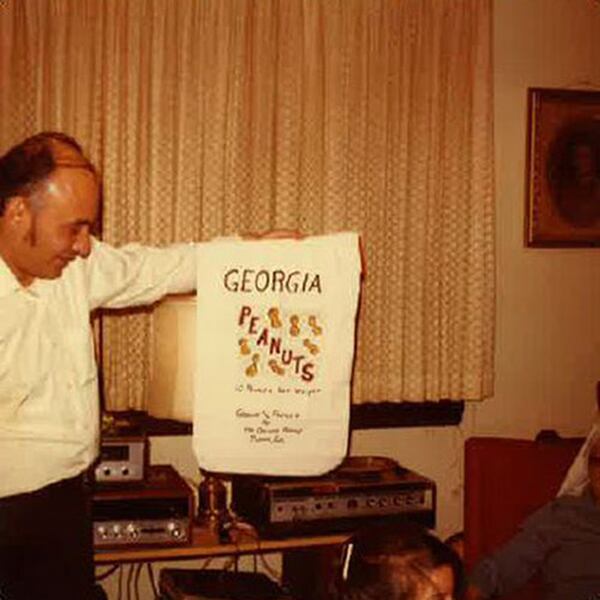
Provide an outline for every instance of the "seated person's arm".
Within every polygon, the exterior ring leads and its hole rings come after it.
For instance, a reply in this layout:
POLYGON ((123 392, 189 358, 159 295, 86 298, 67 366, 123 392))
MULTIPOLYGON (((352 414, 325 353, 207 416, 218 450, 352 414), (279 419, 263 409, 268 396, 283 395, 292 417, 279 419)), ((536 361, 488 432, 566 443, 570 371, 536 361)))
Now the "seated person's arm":
POLYGON ((488 598, 505 595, 525 584, 536 572, 553 546, 548 534, 548 528, 552 521, 552 503, 544 506, 526 520, 517 534, 494 554, 481 560, 475 567, 469 577, 469 589, 467 595, 467 600, 477 600, 481 598, 488 598))

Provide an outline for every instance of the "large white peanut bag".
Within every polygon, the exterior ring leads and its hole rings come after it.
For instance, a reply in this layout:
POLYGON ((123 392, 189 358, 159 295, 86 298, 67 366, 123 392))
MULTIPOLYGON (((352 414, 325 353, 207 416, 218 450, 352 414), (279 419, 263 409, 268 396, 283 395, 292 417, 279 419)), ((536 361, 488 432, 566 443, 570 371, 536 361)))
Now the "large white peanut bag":
POLYGON ((336 467, 346 454, 348 442, 350 389, 354 350, 356 317, 360 285, 360 259, 358 234, 341 233, 298 240, 218 240, 198 246, 197 340, 193 446, 200 467, 210 471, 278 475, 318 475, 336 467))

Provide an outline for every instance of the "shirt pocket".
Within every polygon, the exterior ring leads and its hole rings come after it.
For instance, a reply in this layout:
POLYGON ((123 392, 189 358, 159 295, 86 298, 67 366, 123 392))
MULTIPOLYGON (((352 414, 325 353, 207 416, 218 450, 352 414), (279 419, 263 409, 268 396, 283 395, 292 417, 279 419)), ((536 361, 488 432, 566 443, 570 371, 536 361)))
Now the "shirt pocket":
POLYGON ((31 383, 26 376, 28 369, 31 348, 23 345, 22 329, 19 325, 18 312, 11 320, 2 310, 3 325, 0 329, 0 427, 6 426, 17 419, 19 409, 24 405, 31 393, 31 383))
POLYGON ((53 371, 55 396, 52 400, 54 421, 61 423, 64 431, 69 431, 69 436, 78 431, 86 430, 93 426, 91 420, 97 412, 98 395, 97 391, 98 381, 97 372, 93 349, 93 339, 84 324, 82 327, 72 326, 65 327, 60 340, 60 351, 53 359, 53 371))
POLYGON ((62 368, 68 383, 78 387, 94 384, 97 380, 97 369, 94 352, 94 344, 91 329, 84 326, 79 328, 75 327, 70 327, 66 329, 63 339, 63 344, 65 353, 62 368))
POLYGON ((0 373, 0 428, 4 427, 17 420, 19 410, 26 402, 30 395, 31 387, 29 383, 21 379, 17 376, 8 372, 4 371, 0 373))

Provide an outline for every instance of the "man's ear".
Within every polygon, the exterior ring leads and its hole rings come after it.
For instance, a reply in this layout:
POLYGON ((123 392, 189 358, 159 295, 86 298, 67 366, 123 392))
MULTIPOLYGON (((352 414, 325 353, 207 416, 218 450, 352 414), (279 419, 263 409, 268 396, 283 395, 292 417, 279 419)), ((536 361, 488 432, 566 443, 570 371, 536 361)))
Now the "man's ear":
POLYGON ((5 218, 9 223, 17 225, 30 218, 30 210, 28 200, 23 196, 15 196, 8 199, 5 206, 4 215, 5 218))

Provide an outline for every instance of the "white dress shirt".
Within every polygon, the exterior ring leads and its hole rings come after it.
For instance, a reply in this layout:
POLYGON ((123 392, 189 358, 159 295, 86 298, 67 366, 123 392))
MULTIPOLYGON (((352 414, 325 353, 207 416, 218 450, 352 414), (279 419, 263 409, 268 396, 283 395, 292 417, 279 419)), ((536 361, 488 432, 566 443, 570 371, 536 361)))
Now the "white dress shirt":
POLYGON ((99 423, 98 381, 89 311, 99 307, 116 308, 153 303, 167 293, 187 292, 196 288, 196 247, 192 243, 159 248, 130 245, 118 249, 93 239, 91 255, 86 259, 78 258, 68 265, 59 278, 51 280, 37 279, 29 287, 23 288, 0 256, 0 497, 36 490, 46 485, 81 473, 95 460, 98 451, 99 423))

